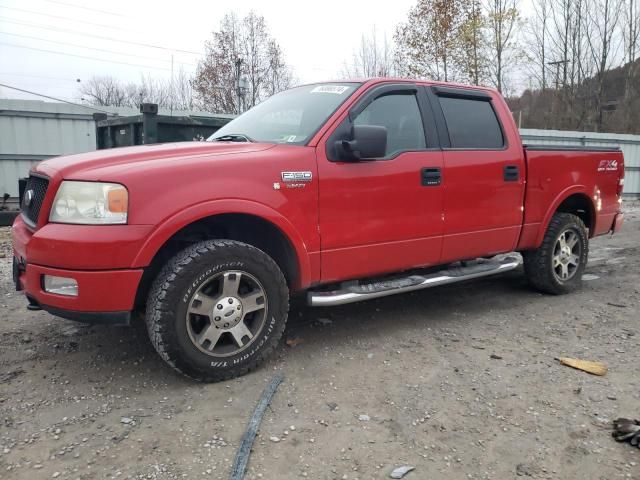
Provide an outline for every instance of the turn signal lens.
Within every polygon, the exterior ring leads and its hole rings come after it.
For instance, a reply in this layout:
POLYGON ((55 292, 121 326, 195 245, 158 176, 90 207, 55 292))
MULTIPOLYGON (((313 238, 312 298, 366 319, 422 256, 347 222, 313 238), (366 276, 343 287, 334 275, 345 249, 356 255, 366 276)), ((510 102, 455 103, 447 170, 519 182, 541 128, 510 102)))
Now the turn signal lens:
POLYGON ((113 188, 107 192, 108 204, 108 211, 115 213, 127 213, 128 207, 128 194, 127 190, 122 185, 117 188, 113 188))

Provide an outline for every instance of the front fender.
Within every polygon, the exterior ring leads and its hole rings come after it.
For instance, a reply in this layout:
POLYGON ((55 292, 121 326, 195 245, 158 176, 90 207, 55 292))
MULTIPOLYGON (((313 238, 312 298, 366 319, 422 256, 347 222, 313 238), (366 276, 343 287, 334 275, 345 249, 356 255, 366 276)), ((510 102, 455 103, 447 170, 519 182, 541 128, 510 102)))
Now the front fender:
POLYGON ((289 220, 271 207, 254 201, 241 199, 221 199, 196 204, 182 210, 167 218, 152 231, 135 258, 132 267, 147 267, 163 245, 175 234, 183 228, 199 220, 209 217, 222 214, 245 214, 257 216, 271 223, 280 229, 290 241, 295 250, 300 272, 300 284, 304 286, 310 284, 314 276, 312 271, 311 262, 307 246, 302 236, 289 220))

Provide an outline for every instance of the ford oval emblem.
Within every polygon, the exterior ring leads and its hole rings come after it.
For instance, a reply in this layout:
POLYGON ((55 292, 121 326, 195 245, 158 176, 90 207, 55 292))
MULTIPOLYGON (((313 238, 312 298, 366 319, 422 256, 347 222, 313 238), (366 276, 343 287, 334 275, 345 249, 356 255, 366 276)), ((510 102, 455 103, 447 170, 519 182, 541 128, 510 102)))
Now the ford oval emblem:
POLYGON ((28 207, 30 206, 33 200, 34 195, 34 191, 31 189, 30 189, 25 192, 25 193, 23 201, 25 206, 28 207))

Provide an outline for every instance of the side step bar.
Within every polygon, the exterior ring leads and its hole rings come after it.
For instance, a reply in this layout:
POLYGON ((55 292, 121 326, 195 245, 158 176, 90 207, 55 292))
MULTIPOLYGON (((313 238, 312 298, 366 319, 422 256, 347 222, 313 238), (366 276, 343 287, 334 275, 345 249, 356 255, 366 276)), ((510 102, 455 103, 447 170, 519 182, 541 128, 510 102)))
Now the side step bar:
POLYGON ((310 291, 307 295, 307 301, 310 306, 331 306, 347 304, 371 299, 428 288, 501 273, 517 268, 520 263, 520 259, 516 257, 507 257, 499 260, 494 259, 488 260, 481 259, 470 262, 452 264, 447 268, 437 272, 423 275, 417 274, 365 283, 360 283, 356 281, 342 283, 339 289, 328 291, 310 291))

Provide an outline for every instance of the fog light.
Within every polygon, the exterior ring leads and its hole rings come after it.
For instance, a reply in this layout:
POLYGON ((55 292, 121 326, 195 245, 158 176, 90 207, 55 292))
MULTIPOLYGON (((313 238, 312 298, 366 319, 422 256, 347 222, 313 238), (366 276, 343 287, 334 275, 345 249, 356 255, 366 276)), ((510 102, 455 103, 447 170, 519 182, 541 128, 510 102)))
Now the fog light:
POLYGON ((44 275, 44 290, 49 293, 53 293, 68 296, 78 296, 78 285, 75 279, 63 277, 44 275))

